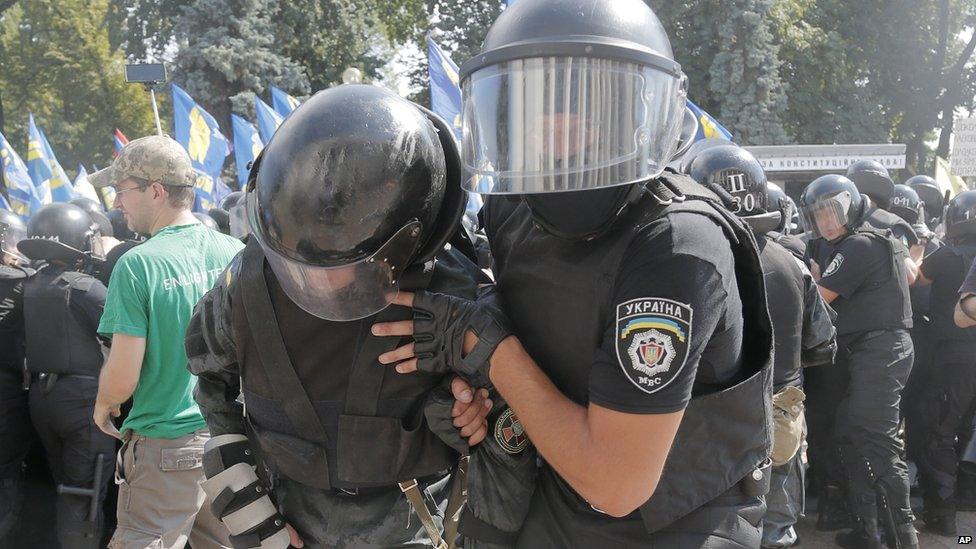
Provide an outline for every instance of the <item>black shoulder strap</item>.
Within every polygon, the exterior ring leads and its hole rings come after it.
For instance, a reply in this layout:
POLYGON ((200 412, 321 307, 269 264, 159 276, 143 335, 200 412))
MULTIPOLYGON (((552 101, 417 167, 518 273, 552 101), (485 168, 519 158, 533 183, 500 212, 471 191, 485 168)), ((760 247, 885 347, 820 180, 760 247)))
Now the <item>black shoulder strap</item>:
MULTIPOLYGON (((408 308, 396 306, 388 306, 374 317, 363 321, 360 343, 357 347, 357 353, 347 387, 344 409, 344 414, 351 415, 376 417, 382 382, 386 372, 391 366, 378 364, 379 355, 393 350, 401 344, 401 338, 389 337, 377 337, 372 335, 370 328, 373 323, 399 321, 412 319, 412 311, 408 308)), ((433 273, 433 268, 426 269, 422 266, 415 266, 405 272, 400 281, 401 290, 413 291, 427 288, 433 273)))
POLYGON ((241 275, 243 306, 249 328, 263 368, 275 394, 275 400, 281 404, 287 416, 301 438, 305 438, 323 446, 327 444, 327 435, 287 353, 277 320, 264 274, 264 255, 258 243, 252 239, 245 248, 241 275))

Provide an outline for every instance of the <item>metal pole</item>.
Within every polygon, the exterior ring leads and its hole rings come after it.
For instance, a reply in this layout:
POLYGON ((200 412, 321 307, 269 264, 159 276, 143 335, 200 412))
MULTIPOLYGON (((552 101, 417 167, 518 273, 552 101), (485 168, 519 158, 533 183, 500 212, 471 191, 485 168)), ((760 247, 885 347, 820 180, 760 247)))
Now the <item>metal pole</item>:
MULTIPOLYGON (((6 166, 1 156, 0 158, 0 193, 9 201, 9 195, 6 184, 5 176, 6 166)), ((5 122, 2 98, 2 94, 0 94, 0 134, 2 134, 4 130, 4 126, 5 122)))
POLYGON ((163 134, 159 117, 158 109, 154 91, 151 86, 146 85, 150 93, 153 110, 157 132, 158 135, 162 136, 163 134))

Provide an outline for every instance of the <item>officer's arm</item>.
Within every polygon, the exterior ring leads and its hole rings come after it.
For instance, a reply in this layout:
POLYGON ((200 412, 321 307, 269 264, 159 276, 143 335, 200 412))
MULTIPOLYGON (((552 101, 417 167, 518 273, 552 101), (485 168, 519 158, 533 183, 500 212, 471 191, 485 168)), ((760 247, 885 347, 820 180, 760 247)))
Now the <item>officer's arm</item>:
POLYGON ((839 295, 838 293, 831 290, 819 284, 818 283, 818 288, 820 295, 825 303, 829 304, 833 302, 839 295))
POLYGON ((618 412, 592 403, 586 407, 580 406, 562 394, 527 353, 515 336, 502 341, 491 360, 490 379, 517 413, 534 445, 550 465, 591 505, 612 516, 620 517, 631 513, 651 497, 661 476, 666 459, 684 411, 661 414, 633 414, 618 412))
POLYGON ((954 321, 957 326, 961 328, 967 328, 976 326, 976 294, 970 293, 966 293, 960 299, 955 306, 954 315, 954 321))
MULTIPOLYGON (((213 436, 245 433, 243 406, 238 400, 241 391, 239 370, 236 354, 236 344, 232 336, 229 292, 226 286, 229 277, 226 271, 215 286, 196 304, 188 326, 184 342, 190 372, 199 377, 194 396, 213 436)), ((227 271, 235 269, 233 264, 227 271)))
POLYGON ((906 269, 906 273, 908 285, 912 286, 916 284, 918 280, 920 275, 920 271, 918 265, 909 257, 905 257, 904 262, 906 269))
MULTIPOLYGON (((818 366, 832 363, 836 350, 836 332, 829 307, 822 298, 819 292, 818 287, 810 277, 804 276, 804 320, 803 325, 801 362, 804 367, 818 366)), ((802 268, 803 263, 799 262, 802 268)))

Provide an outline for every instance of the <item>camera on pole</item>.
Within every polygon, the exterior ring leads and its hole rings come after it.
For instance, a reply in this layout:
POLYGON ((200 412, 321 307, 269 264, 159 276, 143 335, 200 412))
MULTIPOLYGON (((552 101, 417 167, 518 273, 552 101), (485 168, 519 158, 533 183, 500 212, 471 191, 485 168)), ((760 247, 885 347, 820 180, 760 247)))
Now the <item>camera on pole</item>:
POLYGON ((155 84, 165 83, 167 75, 165 65, 161 63, 143 63, 139 64, 125 64, 125 78, 127 83, 142 83, 149 92, 158 136, 163 134, 161 127, 155 95, 152 86, 155 84))

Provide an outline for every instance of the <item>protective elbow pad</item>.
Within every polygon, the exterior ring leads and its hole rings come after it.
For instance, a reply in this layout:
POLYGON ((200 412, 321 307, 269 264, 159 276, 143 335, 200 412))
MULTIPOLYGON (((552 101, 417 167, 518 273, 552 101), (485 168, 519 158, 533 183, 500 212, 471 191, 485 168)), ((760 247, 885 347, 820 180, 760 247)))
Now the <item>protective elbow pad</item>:
POLYGON ((228 434, 211 438, 205 445, 203 460, 204 472, 207 478, 201 485, 210 499, 213 513, 222 521, 229 531, 231 544, 236 549, 252 548, 271 549, 283 549, 289 546, 290 539, 285 527, 285 520, 278 512, 268 493, 267 489, 257 477, 252 453, 246 436, 237 434, 228 434))

